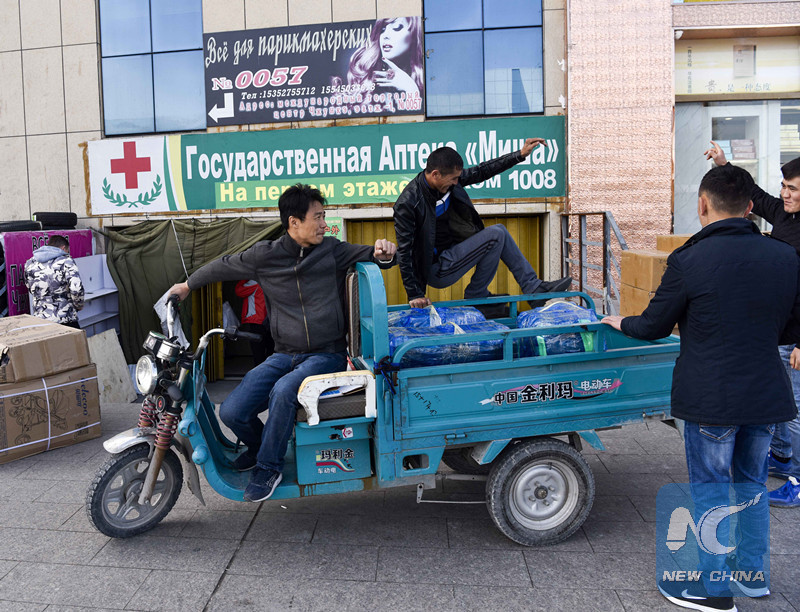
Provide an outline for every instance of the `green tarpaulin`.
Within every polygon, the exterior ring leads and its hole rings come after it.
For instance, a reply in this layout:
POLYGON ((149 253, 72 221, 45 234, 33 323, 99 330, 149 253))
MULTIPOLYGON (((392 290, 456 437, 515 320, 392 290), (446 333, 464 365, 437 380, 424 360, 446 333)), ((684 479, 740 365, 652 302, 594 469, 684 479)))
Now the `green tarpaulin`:
MULTIPOLYGON (((156 301, 174 284, 186 280, 185 268, 190 273, 201 266, 221 256, 245 250, 258 241, 277 238, 283 231, 279 221, 260 223, 239 218, 204 222, 195 219, 183 220, 149 221, 118 231, 102 232, 108 238, 107 259, 109 270, 118 288, 121 332, 120 341, 128 363, 135 363, 142 354, 142 343, 149 331, 160 329, 160 322, 153 308, 156 301)), ((184 313, 184 329, 188 338, 190 329, 186 315, 191 310, 187 307, 182 309, 184 313)))

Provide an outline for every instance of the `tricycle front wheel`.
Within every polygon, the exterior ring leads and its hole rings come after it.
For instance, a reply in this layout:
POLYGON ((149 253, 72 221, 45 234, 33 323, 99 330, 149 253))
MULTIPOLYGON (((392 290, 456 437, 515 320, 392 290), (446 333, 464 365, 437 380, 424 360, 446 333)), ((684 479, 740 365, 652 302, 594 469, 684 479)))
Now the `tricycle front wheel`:
POLYGON ((526 441, 516 444, 495 461, 487 482, 487 506, 494 522, 505 535, 514 541, 527 546, 550 544, 567 539, 583 524, 592 506, 595 488, 593 475, 588 464, 579 452, 564 442, 552 439, 526 441))
POLYGON ((124 538, 142 533, 156 526, 172 509, 181 491, 183 472, 180 461, 174 452, 166 452, 150 501, 139 505, 139 494, 142 489, 150 461, 148 444, 141 444, 114 455, 98 470, 87 494, 86 507, 91 523, 101 532, 111 537, 124 538))

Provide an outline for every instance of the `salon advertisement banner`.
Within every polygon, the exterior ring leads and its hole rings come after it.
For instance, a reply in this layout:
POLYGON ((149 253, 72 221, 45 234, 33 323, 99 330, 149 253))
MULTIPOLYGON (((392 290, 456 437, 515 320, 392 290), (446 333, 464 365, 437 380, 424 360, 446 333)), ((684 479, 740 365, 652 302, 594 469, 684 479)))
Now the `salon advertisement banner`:
POLYGON ((563 116, 542 116, 293 129, 176 135, 97 140, 87 143, 92 215, 277 207, 281 193, 296 182, 309 183, 320 189, 330 205, 393 204, 409 181, 424 169, 430 152, 448 145, 460 153, 467 168, 520 149, 527 137, 545 138, 546 146, 537 146, 528 158, 502 174, 466 188, 474 200, 561 197, 566 193, 565 154, 565 125, 563 116))
MULTIPOLYGON (((50 236, 56 235, 65 236, 69 242, 70 248, 70 256, 74 258, 92 255, 92 232, 88 229, 81 230, 63 230, 19 231, 4 233, 0 233, 0 241, 2 245, 4 257, 8 316, 30 313, 28 292, 24 277, 24 265, 33 256, 33 251, 48 243, 50 236)), ((4 310, 4 304, 0 304, 0 313, 4 310)))
POLYGON ((374 20, 213 33, 204 34, 204 52, 207 126, 215 126, 340 118, 422 114, 424 95, 423 48, 421 18, 417 16, 374 20))

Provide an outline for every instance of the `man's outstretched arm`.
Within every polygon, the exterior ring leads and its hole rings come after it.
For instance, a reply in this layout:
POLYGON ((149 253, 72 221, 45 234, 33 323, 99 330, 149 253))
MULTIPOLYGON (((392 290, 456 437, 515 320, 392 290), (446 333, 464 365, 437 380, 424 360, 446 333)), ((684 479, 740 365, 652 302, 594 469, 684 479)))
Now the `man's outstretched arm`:
MULTIPOLYGON (((783 209, 783 204, 782 200, 767 193, 757 185, 754 185, 751 194, 751 198, 753 202, 753 213, 765 219, 770 223, 774 223, 777 213, 783 209)), ((722 149, 717 142, 711 140, 711 147, 704 154, 707 160, 712 160, 718 166, 722 166, 729 163, 722 149)))
POLYGON ((525 142, 520 150, 482 163, 476 166, 464 169, 459 180, 460 184, 464 186, 484 181, 509 169, 515 165, 526 159, 537 146, 542 145, 547 146, 545 139, 541 138, 527 138, 525 142))

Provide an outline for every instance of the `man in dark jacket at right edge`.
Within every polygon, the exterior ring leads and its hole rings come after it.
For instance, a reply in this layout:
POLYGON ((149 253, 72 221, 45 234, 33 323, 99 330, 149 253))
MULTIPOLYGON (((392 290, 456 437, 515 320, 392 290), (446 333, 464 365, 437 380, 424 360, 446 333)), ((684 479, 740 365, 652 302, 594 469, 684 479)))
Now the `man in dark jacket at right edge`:
POLYGON ((464 187, 487 180, 523 161, 537 145, 546 144, 542 138, 528 138, 520 150, 464 170, 462 157, 452 147, 440 147, 429 154, 425 170, 408 183, 394 205, 394 223, 397 240, 398 263, 410 306, 422 308, 432 304, 426 293, 427 285, 441 289, 453 285, 474 266, 475 271, 464 293, 466 300, 491 296, 488 287, 496 273, 500 260, 505 263, 525 294, 566 291, 572 282, 568 276, 554 281, 541 281, 503 224, 497 224, 485 228, 464 187))
MULTIPOLYGON (((763 559, 769 548, 769 510, 765 485, 768 475, 766 459, 775 424, 793 419, 797 413, 791 386, 775 347, 800 340, 800 260, 791 245, 761 235, 757 227, 745 217, 751 212, 752 177, 742 168, 729 165, 713 168, 704 177, 699 187, 698 214, 703 229, 670 255, 662 281, 650 303, 640 317, 607 316, 602 321, 635 338, 652 340, 669 335, 677 322, 681 336, 680 354, 674 367, 671 403, 673 416, 685 420, 684 437, 689 479, 696 511, 730 504, 727 495, 712 497, 707 492, 714 483, 734 483, 737 497, 744 488, 756 493, 749 497, 748 524, 756 527, 742 528, 742 540, 736 549, 736 569, 752 571, 753 580, 738 580, 735 587, 750 598, 768 595, 768 577, 759 580, 756 572, 764 570, 763 559)), ((659 589, 668 600, 680 606, 697 610, 736 610, 729 582, 714 581, 714 572, 725 571, 726 555, 699 551, 702 580, 678 593, 671 584, 659 583, 659 589)))
MULTIPOLYGON (((770 195, 754 184, 751 196, 753 203, 753 213, 763 218, 772 225, 771 235, 788 243, 800 253, 800 158, 795 158, 780 167, 783 176, 779 198, 770 195)), ((789 422, 779 424, 773 437, 769 459, 769 475, 788 479, 784 485, 770 493, 770 504, 785 507, 800 507, 800 417, 789 422)), ((800 404, 800 349, 792 344, 777 347, 792 384, 796 404, 800 404)), ((712 147, 704 155, 720 166, 728 163, 721 147, 711 140, 712 147)))

